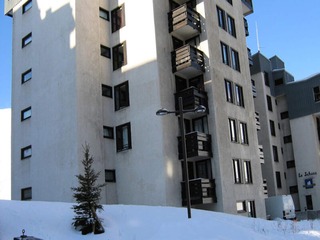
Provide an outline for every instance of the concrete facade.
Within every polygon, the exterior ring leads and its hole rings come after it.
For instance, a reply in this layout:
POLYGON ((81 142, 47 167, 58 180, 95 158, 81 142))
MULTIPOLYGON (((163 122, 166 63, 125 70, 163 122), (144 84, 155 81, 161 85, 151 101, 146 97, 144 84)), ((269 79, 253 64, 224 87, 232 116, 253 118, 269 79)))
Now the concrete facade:
POLYGON ((102 172, 100 181, 104 181, 104 170, 113 170, 116 175, 115 181, 108 183, 103 192, 102 202, 110 204, 141 204, 148 205, 181 206, 182 165, 178 158, 178 145, 179 127, 176 115, 161 117, 155 115, 156 110, 162 107, 175 110, 175 96, 178 92, 179 79, 183 78, 188 86, 195 77, 203 80, 203 89, 207 96, 208 112, 204 115, 189 114, 184 117, 191 131, 199 131, 196 123, 200 118, 202 131, 198 137, 206 133, 207 140, 198 140, 199 154, 195 159, 188 159, 191 180, 203 179, 215 182, 210 188, 201 187, 208 191, 207 202, 196 203, 193 207, 248 216, 265 217, 263 186, 257 132, 244 24, 244 16, 252 12, 251 1, 234 0, 232 4, 224 0, 214 2, 206 0, 189 2, 188 9, 200 15, 201 29, 198 33, 175 41, 189 45, 188 39, 192 37, 192 46, 201 51, 204 57, 204 69, 193 75, 194 63, 184 71, 173 72, 172 53, 177 49, 173 37, 178 38, 178 31, 168 32, 168 13, 186 1, 176 1, 141 0, 138 7, 133 1, 123 0, 78 1, 74 0, 61 0, 52 2, 40 0, 32 2, 32 8, 23 13, 21 9, 27 1, 22 1, 6 11, 12 12, 13 22, 12 138, 12 199, 19 200, 23 189, 32 189, 32 200, 59 201, 73 202, 71 188, 77 185, 75 175, 81 172, 82 146, 87 142, 95 161, 95 169, 102 172), (116 110, 116 89, 126 83, 129 90, 127 106, 116 110), (222 62, 221 43, 229 47, 230 53, 238 53, 239 70, 235 70, 231 64, 237 56, 229 55, 229 65, 222 62), (124 13, 123 26, 113 32, 112 12, 120 7, 124 13), (218 8, 223 10, 226 21, 236 29, 236 37, 229 32, 218 25, 218 8), (125 60, 121 62, 121 67, 114 70, 114 48, 122 43, 125 60), (226 100, 225 80, 232 82, 232 91, 241 91, 242 100, 236 99, 236 92, 231 103, 226 100), (237 140, 231 142, 230 118, 236 123, 237 140), (101 84, 111 87, 111 97, 101 96, 101 84), (32 32, 32 42, 22 48, 20 40, 32 32), (100 56, 100 45, 109 47, 111 57, 100 56), (21 77, 28 69, 32 69, 32 78, 22 84, 21 77), (123 142, 126 137, 130 137, 130 147, 119 150, 119 141, 123 142), (104 138, 103 125, 112 130, 114 137, 104 138), (118 129, 129 123, 129 135, 119 134, 118 129), (110 20, 99 17, 99 7, 108 12, 110 20), (22 120, 21 113, 30 108, 32 116, 22 120), (201 155, 208 150, 200 146, 208 144, 213 153, 205 157, 201 155), (26 152, 28 157, 21 159, 22 150, 31 146, 26 152), (235 170, 234 160, 239 162, 239 169, 235 170), (239 183, 235 179, 236 170, 239 175, 239 183))
MULTIPOLYGON (((317 90, 320 84, 320 74, 315 75, 300 81, 294 81, 294 77, 285 70, 284 62, 276 56, 272 58, 268 59, 259 52, 253 56, 253 65, 251 68, 251 73, 257 89, 257 97, 255 101, 256 110, 260 112, 260 118, 266 121, 270 120, 275 121, 276 131, 276 136, 271 136, 270 129, 261 130, 259 137, 259 143, 264 146, 265 164, 262 170, 263 176, 267 178, 268 192, 268 196, 287 194, 291 194, 297 211, 316 210, 320 210, 318 205, 319 201, 318 176, 319 170, 320 150, 319 146, 320 140, 320 122, 319 118, 320 110, 320 100, 318 99, 317 90), (274 156, 269 146, 276 143, 280 151, 278 155, 279 162, 274 163, 274 156), (268 103, 265 97, 268 93, 271 97, 271 101, 273 105, 273 114, 268 109, 268 103), (277 186, 277 178, 273 175, 276 170, 280 172, 282 187, 277 186), (265 77, 267 73, 269 77, 269 81, 266 85, 265 77), (266 117, 263 113, 267 112, 266 117)), ((261 124, 263 126, 268 126, 266 122, 261 124)))

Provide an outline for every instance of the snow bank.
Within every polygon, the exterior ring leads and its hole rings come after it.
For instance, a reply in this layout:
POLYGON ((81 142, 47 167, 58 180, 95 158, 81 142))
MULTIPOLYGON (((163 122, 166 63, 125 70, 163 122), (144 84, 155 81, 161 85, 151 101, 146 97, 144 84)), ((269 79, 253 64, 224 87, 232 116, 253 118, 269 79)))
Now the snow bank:
POLYGON ((268 221, 260 219, 255 219, 236 216, 226 214, 192 209, 192 219, 187 219, 187 213, 186 208, 161 207, 118 205, 104 205, 104 211, 97 214, 104 219, 103 225, 106 231, 104 234, 96 235, 91 234, 83 236, 72 228, 71 224, 74 214, 70 203, 64 203, 13 201, 0 200, 0 240, 10 240, 21 235, 22 228, 26 230, 26 235, 40 238, 46 240, 80 240, 84 239, 91 240, 182 240, 202 240, 257 239, 261 240, 268 239, 320 239, 320 221, 304 221, 300 222, 282 221, 268 221))

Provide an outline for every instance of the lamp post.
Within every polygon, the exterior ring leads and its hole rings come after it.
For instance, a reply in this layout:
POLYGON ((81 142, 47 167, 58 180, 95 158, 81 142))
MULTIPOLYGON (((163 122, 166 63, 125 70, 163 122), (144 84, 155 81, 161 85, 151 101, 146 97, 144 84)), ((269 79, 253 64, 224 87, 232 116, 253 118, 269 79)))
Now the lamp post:
POLYGON ((199 113, 203 113, 206 111, 206 107, 202 106, 204 105, 199 105, 199 106, 193 109, 188 109, 184 110, 183 107, 183 102, 182 97, 179 97, 179 107, 178 111, 170 111, 164 108, 158 110, 156 113, 157 116, 161 116, 173 113, 178 114, 180 117, 179 121, 181 136, 182 151, 183 159, 183 171, 185 182, 185 188, 186 198, 187 204, 188 218, 191 218, 191 205, 190 194, 189 177, 187 165, 187 156, 186 147, 185 130, 184 119, 183 117, 184 113, 193 112, 199 113))

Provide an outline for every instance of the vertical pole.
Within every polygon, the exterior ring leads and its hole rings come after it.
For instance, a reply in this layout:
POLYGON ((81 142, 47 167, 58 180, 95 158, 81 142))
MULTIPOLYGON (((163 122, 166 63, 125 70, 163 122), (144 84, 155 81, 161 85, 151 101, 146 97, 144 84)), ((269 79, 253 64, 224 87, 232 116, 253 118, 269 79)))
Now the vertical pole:
POLYGON ((184 177, 185 183, 185 188, 186 198, 187 204, 188 218, 191 218, 191 204, 190 195, 189 178, 187 160, 186 143, 185 134, 185 130, 183 114, 183 104, 182 97, 179 97, 179 110, 180 122, 181 142, 182 146, 183 162, 184 163, 183 170, 184 177))

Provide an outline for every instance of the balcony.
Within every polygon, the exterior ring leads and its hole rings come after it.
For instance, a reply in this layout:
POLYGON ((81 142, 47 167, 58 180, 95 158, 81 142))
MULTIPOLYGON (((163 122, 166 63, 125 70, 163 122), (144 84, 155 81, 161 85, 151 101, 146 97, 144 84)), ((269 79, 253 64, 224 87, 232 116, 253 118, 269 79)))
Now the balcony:
POLYGON ((259 153, 260 163, 263 164, 265 163, 264 159, 264 155, 263 146, 262 145, 258 145, 259 147, 259 153))
POLYGON ((205 71, 204 56, 203 52, 192 46, 188 44, 187 44, 175 50, 171 53, 172 65, 172 72, 177 74, 179 76, 184 78, 189 79, 196 76, 201 74, 205 71))
POLYGON ((263 193, 264 195, 268 195, 267 182, 267 180, 265 179, 263 179, 263 193))
POLYGON ((249 28, 248 23, 246 18, 243 18, 244 22, 245 33, 246 37, 249 36, 249 28))
MULTIPOLYGON (((182 97, 183 101, 183 109, 194 109, 200 105, 202 105, 206 107, 206 109, 207 109, 205 114, 208 114, 208 100, 207 93, 203 91, 198 90, 196 87, 191 87, 174 94, 175 95, 175 108, 177 112, 179 108, 179 104, 178 101, 179 97, 182 97)), ((195 113, 198 115, 199 115, 199 113, 195 113)), ((187 113, 190 114, 192 113, 187 113)))
POLYGON ((253 7, 252 0, 242 0, 243 11, 243 15, 246 16, 252 13, 253 13, 253 7))
POLYGON ((249 65, 249 66, 253 66, 253 58, 251 53, 251 49, 249 48, 247 48, 248 55, 249 65))
POLYGON ((261 130, 260 119, 260 117, 258 112, 255 112, 255 118, 256 126, 257 130, 261 130))
POLYGON ((200 14, 194 10, 186 4, 184 4, 174 9, 174 10, 168 13, 169 31, 173 36, 180 39, 180 40, 184 40, 189 39, 195 36, 200 34, 201 32, 200 14))
POLYGON ((253 98, 256 98, 257 96, 257 92, 255 84, 255 81, 253 80, 251 80, 252 84, 252 88, 253 98))
MULTIPOLYGON (((196 132, 190 132, 185 135, 186 141, 187 160, 190 161, 195 161, 207 159, 211 157, 212 157, 211 136, 211 135, 195 131, 196 132)), ((179 154, 178 159, 183 159, 182 153, 181 138, 182 137, 178 137, 178 148, 179 154)))
MULTIPOLYGON (((189 180, 190 192, 190 197, 191 203, 192 205, 205 204, 216 203, 217 201, 215 185, 215 180, 213 179, 209 179, 197 178, 199 179, 195 179, 189 180)), ((182 205, 186 207, 185 181, 181 183, 182 205)))

